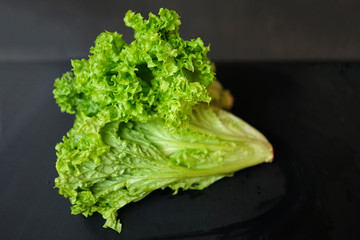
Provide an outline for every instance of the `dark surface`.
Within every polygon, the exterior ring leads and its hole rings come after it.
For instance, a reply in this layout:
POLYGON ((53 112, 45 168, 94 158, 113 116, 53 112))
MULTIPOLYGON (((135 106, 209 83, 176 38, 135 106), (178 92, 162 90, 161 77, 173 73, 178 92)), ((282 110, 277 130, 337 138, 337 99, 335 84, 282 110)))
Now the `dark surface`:
POLYGON ((234 113, 250 123, 266 135, 275 148, 275 161, 271 164, 263 164, 239 172, 232 178, 226 178, 201 191, 184 191, 173 197, 169 190, 154 192, 139 202, 130 204, 119 211, 124 231, 119 235, 114 230, 101 228, 104 222, 99 214, 85 219, 79 215, 70 215, 70 202, 58 194, 54 186, 56 156, 54 146, 72 125, 73 117, 62 113, 54 102, 51 91, 54 79, 70 68, 68 62, 25 62, 21 63, 0 63, 1 120, 0 177, 0 227, 1 239, 157 239, 356 239, 360 234, 360 208, 358 204, 360 199, 360 150, 359 146, 360 128, 360 64, 312 63, 218 63, 218 77, 226 87, 231 89, 235 99, 234 113))
POLYGON ((211 44, 210 58, 220 60, 300 60, 360 60, 360 0, 297 0, 287 1, 279 0, 265 1, 243 0, 227 0, 223 1, 207 0, 183 0, 179 1, 157 0, 133 0, 129 1, 109 0, 1 0, 0 9, 0 28, 2 33, 0 40, 0 60, 60 60, 82 56, 87 56, 89 48, 93 43, 97 35, 105 30, 114 31, 124 34, 124 38, 128 43, 132 38, 132 30, 124 26, 123 19, 125 12, 130 9, 137 12, 141 12, 146 19, 150 11, 156 13, 162 7, 176 10, 181 17, 182 24, 180 28, 181 36, 186 39, 201 37, 206 44, 211 44))

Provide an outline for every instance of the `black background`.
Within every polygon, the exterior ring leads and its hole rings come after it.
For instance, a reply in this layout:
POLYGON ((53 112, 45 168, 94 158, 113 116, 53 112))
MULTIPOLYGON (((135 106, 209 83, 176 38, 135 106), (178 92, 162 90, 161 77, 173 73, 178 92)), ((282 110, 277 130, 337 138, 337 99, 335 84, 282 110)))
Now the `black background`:
POLYGON ((358 29, 360 22, 358 1, 221 1, 101 1, 16 1, 2 0, 0 6, 0 122, 0 239, 262 239, 358 239, 360 219, 360 152, 359 148, 360 126, 360 33, 358 29), (126 40, 131 41, 132 32, 123 25, 122 19, 128 8, 146 15, 150 11, 157 12, 159 7, 167 7, 176 10, 182 18, 181 35, 186 39, 201 37, 205 43, 212 43, 210 56, 217 64, 217 77, 234 94, 235 102, 232 112, 263 132, 275 148, 275 161, 270 164, 264 164, 240 171, 232 178, 226 178, 201 191, 184 191, 173 197, 169 190, 154 192, 138 203, 129 204, 118 212, 124 229, 121 234, 101 227, 104 222, 99 214, 88 218, 70 215, 70 202, 58 194, 54 186, 56 156, 54 146, 73 125, 73 117, 60 112, 52 96, 53 80, 71 68, 70 58, 86 57, 95 37, 104 29, 123 33, 126 40))
POLYGON ((225 0, 221 1, 207 0, 184 0, 180 1, 168 0, 133 0, 129 1, 119 0, 29 0, 0 0, 0 27, 1 31, 0 46, 0 60, 59 60, 87 56, 89 48, 93 43, 97 35, 104 30, 117 31, 124 35, 124 39, 128 42, 132 40, 132 30, 124 26, 123 19, 124 15, 128 9, 141 13, 145 18, 150 12, 157 13, 160 6, 176 10, 181 17, 182 24, 180 28, 181 36, 185 39, 201 37, 206 44, 211 44, 210 58, 217 60, 239 60, 244 61, 263 60, 358 60, 360 56, 360 16, 360 0, 295 0, 291 1, 275 0, 270 1, 262 0, 225 0))

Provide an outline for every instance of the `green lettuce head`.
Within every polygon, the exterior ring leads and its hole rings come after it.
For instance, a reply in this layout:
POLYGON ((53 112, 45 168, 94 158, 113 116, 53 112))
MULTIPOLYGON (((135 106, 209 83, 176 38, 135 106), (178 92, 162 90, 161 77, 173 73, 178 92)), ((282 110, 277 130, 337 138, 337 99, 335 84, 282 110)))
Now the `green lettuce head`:
POLYGON ((272 161, 273 156, 272 147, 263 135, 242 120, 221 108, 231 105, 232 99, 228 91, 223 90, 220 83, 215 79, 214 66, 206 55, 209 49, 200 38, 188 41, 181 39, 178 32, 180 23, 178 13, 161 8, 157 16, 151 13, 146 21, 141 15, 128 10, 124 19, 126 25, 134 29, 134 41, 127 44, 118 33, 104 32, 99 35, 90 51, 89 59, 72 60, 72 71, 66 73, 55 81, 54 96, 62 111, 76 116, 73 127, 56 147, 57 159, 56 168, 59 174, 55 181, 55 186, 59 189, 59 193, 71 201, 73 214, 81 213, 86 217, 98 211, 106 220, 105 226, 121 232, 121 225, 116 212, 125 205, 133 201, 138 201, 156 189, 172 188, 176 194, 179 189, 203 189, 214 182, 239 170, 259 163, 272 161))

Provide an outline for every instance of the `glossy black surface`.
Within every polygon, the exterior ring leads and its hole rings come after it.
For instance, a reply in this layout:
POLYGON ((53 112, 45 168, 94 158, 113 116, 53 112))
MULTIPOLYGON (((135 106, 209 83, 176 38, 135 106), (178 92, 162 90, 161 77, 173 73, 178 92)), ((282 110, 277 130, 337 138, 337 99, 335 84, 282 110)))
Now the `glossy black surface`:
POLYGON ((70 215, 70 202, 58 194, 53 182, 57 174, 55 168, 55 145, 72 125, 73 117, 62 113, 54 102, 51 91, 54 79, 70 68, 69 62, 24 62, 20 63, 0 63, 1 124, 0 173, 0 225, 1 239, 222 239, 357 239, 360 233, 360 208, 358 204, 360 199, 360 140, 360 64, 310 63, 217 63, 217 76, 224 85, 231 90, 235 98, 235 104, 232 112, 244 119, 266 135, 275 148, 275 159, 273 163, 256 166, 239 172, 232 178, 226 178, 201 191, 184 191, 175 196, 168 190, 154 192, 139 202, 130 204, 119 211, 124 231, 119 235, 115 231, 101 227, 104 222, 99 214, 88 218, 70 215))

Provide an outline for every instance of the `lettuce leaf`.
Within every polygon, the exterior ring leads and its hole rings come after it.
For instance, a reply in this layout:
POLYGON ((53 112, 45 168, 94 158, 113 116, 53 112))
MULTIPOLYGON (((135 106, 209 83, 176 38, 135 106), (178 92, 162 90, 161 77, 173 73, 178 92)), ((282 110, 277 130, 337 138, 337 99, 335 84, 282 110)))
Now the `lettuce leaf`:
POLYGON ((178 15, 174 11, 160 9, 158 16, 150 13, 147 21, 141 15, 128 11, 124 19, 126 25, 134 29, 135 40, 129 44, 125 43, 120 34, 105 32, 99 35, 90 51, 91 55, 86 59, 72 61, 73 70, 55 80, 54 96, 62 111, 76 115, 74 126, 56 147, 57 155, 56 168, 59 174, 54 183, 60 194, 69 199, 72 204, 72 213, 88 216, 98 211, 106 221, 104 227, 109 227, 120 232, 122 227, 117 215, 118 209, 133 201, 138 201, 156 189, 170 188, 176 193, 181 189, 203 189, 223 177, 230 176, 238 170, 264 162, 270 162, 273 157, 272 146, 263 135, 239 118, 220 108, 228 108, 233 100, 229 92, 222 89, 221 84, 215 79, 214 66, 206 55, 209 50, 200 39, 186 41, 180 38, 178 31, 180 23, 178 15))

